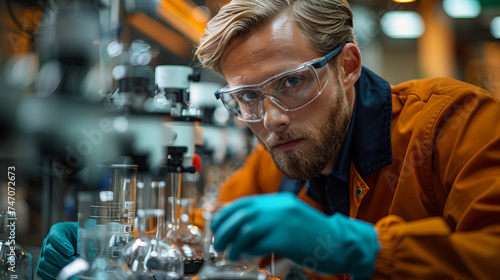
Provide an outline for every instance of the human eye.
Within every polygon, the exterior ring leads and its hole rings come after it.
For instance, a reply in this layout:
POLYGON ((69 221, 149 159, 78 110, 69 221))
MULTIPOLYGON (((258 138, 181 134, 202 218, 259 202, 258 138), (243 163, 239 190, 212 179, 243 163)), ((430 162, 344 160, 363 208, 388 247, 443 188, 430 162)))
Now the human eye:
POLYGON ((303 80, 303 77, 299 75, 295 75, 291 76, 288 76, 281 79, 280 86, 280 90, 293 90, 297 88, 298 87, 300 87, 303 80))
POLYGON ((259 96, 258 92, 251 90, 247 90, 243 92, 242 92, 238 95, 238 99, 244 101, 250 101, 258 97, 259 96))

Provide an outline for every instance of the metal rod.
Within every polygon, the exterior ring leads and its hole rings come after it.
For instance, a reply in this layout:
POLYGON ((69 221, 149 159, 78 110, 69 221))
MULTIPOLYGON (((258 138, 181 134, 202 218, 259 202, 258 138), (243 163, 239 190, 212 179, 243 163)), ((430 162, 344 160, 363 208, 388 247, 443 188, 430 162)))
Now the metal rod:
POLYGON ((177 212, 176 221, 176 226, 178 227, 180 223, 180 216, 181 198, 181 191, 182 177, 182 173, 178 173, 177 179, 178 181, 177 189, 176 206, 176 214, 177 212))
POLYGON ((274 280, 275 276, 275 255, 273 251, 271 254, 270 270, 271 276, 274 280))

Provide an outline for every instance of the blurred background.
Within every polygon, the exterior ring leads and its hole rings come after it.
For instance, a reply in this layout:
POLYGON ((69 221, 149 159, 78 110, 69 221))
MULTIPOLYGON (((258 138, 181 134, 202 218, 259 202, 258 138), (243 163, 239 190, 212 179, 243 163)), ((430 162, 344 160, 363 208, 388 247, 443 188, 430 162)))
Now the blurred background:
MULTIPOLYGON (((213 92, 224 84, 221 78, 211 72, 200 68, 193 55, 206 23, 227 0, 160 0, 156 1, 122 0, 79 1, 73 0, 0 0, 0 175, 0 209, 8 208, 7 168, 16 166, 15 207, 19 217, 16 232, 17 242, 36 251, 52 224, 60 221, 75 220, 74 190, 88 183, 88 166, 126 153, 141 154, 128 143, 155 143, 155 127, 134 129, 128 116, 140 115, 153 123, 159 121, 157 111, 136 108, 126 100, 127 113, 110 115, 109 111, 99 109, 107 96, 122 92, 124 88, 139 84, 146 95, 141 102, 155 92, 154 70, 157 65, 187 65, 200 75, 200 81, 189 84, 190 106, 201 110, 199 126, 203 128, 203 142, 196 148, 203 161, 203 171, 183 177, 186 185, 199 197, 213 193, 219 183, 243 162, 255 141, 245 126, 234 120, 213 96, 213 92)), ((411 79, 441 76, 451 77, 477 85, 500 97, 500 0, 351 0, 356 37, 362 52, 363 64, 394 84, 411 79)))

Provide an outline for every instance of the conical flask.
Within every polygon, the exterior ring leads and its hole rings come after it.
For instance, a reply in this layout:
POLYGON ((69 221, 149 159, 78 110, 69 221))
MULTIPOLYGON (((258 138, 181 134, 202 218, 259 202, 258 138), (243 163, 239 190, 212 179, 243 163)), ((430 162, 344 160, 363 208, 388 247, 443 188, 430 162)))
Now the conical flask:
POLYGON ((137 238, 126 246, 123 253, 129 269, 127 271, 128 279, 134 279, 145 280, 149 279, 164 280, 172 280, 181 279, 184 272, 181 254, 176 246, 167 242, 163 239, 165 226, 165 210, 164 195, 165 184, 162 182, 154 181, 148 185, 138 181, 137 188, 137 201, 138 207, 136 221, 137 238))
MULTIPOLYGON (((193 275, 197 273, 202 267, 205 257, 203 247, 203 237, 202 233, 197 226, 192 223, 193 219, 194 199, 188 198, 182 198, 177 201, 177 206, 178 212, 176 212, 177 217, 175 219, 172 215, 170 218, 171 223, 167 232, 166 239, 171 243, 176 245, 180 250, 184 264, 184 271, 186 276, 193 275)), ((175 206, 176 200, 169 196, 169 205, 175 206)))
POLYGON ((207 260, 195 277, 192 277, 192 280, 223 280, 236 279, 259 280, 271 280, 273 279, 268 272, 259 268, 259 259, 248 257, 243 257, 236 261, 230 261, 226 256, 225 251, 217 251, 214 247, 214 237, 210 229, 210 225, 214 212, 212 208, 206 210, 203 214, 204 224, 205 222, 204 243, 205 257, 207 260))

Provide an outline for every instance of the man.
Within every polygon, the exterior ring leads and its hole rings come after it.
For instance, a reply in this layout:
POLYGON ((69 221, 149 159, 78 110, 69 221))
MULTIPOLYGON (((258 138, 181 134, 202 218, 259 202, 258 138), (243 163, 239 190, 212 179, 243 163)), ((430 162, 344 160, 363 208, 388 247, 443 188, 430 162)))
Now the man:
MULTIPOLYGON (((196 53, 203 66, 212 68, 224 76, 229 86, 218 91, 216 95, 234 116, 246 122, 261 143, 252 153, 243 167, 221 187, 220 201, 231 201, 215 215, 212 225, 218 249, 229 247, 229 258, 236 259, 243 254, 261 256, 274 252, 301 265, 313 279, 344 277, 383 279, 493 279, 499 275, 500 235, 500 103, 488 93, 474 86, 446 78, 411 81, 394 87, 361 65, 361 56, 352 31, 352 12, 344 0, 232 0, 210 21, 196 53)), ((45 248, 53 241, 48 235, 45 248)), ((44 260, 39 267, 47 265, 51 260, 44 260)), ((53 255, 57 250, 43 250, 53 255)))
MULTIPOLYGON (((217 213, 212 224, 217 248, 229 246, 229 256, 235 260, 240 254, 263 255, 272 252, 287 257, 311 271, 330 275, 348 273, 357 278, 440 279, 492 279, 500 275, 497 265, 500 251, 500 103, 489 94, 476 87, 449 79, 416 80, 391 87, 387 82, 361 66, 361 56, 352 32, 352 15, 347 2, 340 0, 312 0, 264 1, 232 0, 210 21, 196 53, 203 66, 212 68, 224 76, 229 86, 215 93, 234 116, 246 122, 284 175, 280 188, 312 199, 320 205, 324 213, 315 210, 287 192, 269 195, 251 196, 234 201, 217 213), (300 181, 307 181, 304 189, 300 181)), ((231 200, 240 195, 277 191, 277 179, 281 176, 270 168, 261 149, 252 154, 243 168, 222 189, 222 200, 231 200)))

